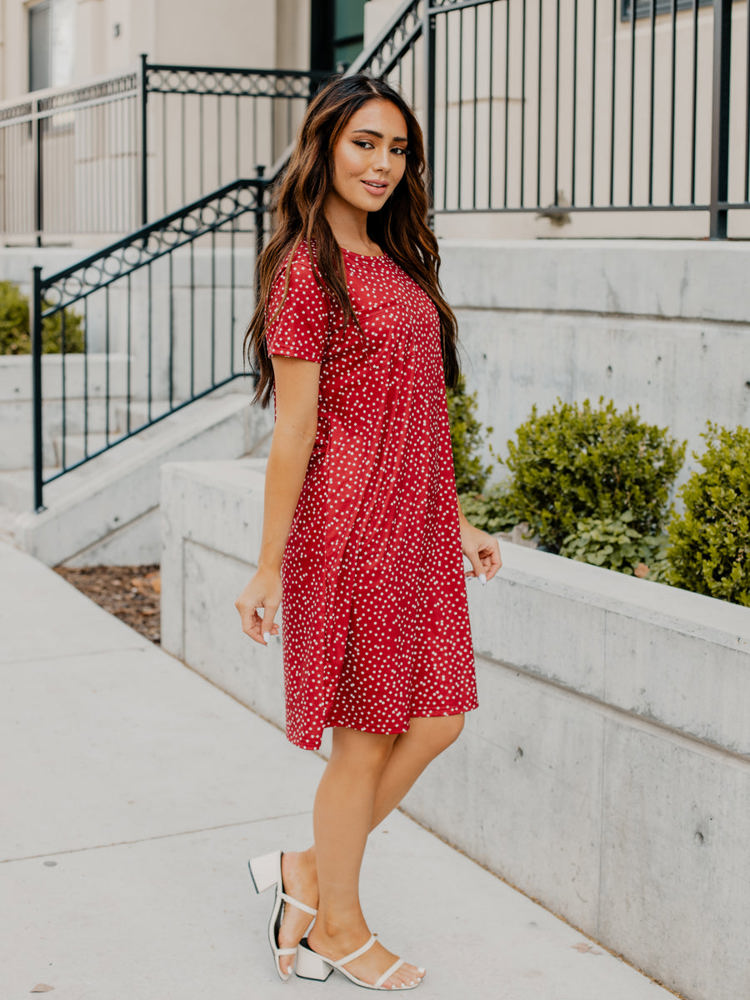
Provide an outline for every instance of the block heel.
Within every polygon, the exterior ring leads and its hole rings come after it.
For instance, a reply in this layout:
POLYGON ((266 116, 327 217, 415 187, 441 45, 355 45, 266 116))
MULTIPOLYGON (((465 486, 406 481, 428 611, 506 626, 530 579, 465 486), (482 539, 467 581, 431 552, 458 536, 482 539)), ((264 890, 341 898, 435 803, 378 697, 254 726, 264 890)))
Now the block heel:
POLYGON ((333 966, 308 946, 307 939, 303 938, 297 948, 296 975, 302 978, 321 981, 325 981, 333 971, 333 966))
POLYGON ((280 859, 281 853, 279 850, 251 859, 248 864, 252 881, 256 891, 260 894, 278 883, 281 877, 280 870, 280 859))

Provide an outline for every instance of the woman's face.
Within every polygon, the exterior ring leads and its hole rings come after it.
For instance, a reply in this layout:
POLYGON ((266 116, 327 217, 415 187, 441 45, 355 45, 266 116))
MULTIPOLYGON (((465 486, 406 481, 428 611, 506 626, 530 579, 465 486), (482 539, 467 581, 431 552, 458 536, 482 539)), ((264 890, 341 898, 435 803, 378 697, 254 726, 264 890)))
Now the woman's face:
POLYGON ((356 111, 347 123, 333 148, 333 189, 339 197, 353 207, 366 211, 377 211, 385 204, 404 174, 407 143, 407 127, 404 117, 395 105, 385 99, 373 98, 356 111))

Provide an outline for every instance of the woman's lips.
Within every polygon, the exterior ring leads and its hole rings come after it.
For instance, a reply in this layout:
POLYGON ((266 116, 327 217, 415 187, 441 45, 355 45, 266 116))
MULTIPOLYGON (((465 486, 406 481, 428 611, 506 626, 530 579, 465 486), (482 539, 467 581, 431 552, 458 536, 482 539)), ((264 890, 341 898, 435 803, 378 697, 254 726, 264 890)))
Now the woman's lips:
POLYGON ((365 181, 361 182, 371 194, 378 195, 384 194, 387 189, 387 185, 385 184, 379 185, 365 181))

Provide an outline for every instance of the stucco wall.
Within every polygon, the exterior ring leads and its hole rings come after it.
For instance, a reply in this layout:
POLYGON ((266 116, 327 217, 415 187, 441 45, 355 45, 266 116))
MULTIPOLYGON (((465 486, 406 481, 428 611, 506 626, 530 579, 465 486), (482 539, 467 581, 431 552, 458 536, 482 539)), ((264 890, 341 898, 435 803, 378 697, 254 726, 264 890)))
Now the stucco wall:
MULTIPOLYGON (((266 68, 280 66, 287 68, 306 68, 309 64, 309 17, 306 4, 297 4, 297 14, 290 6, 290 0, 215 0, 211 4, 184 0, 78 0, 76 7, 74 77, 72 83, 87 82, 93 78, 133 70, 144 51, 155 62, 266 68)), ((28 3, 24 0, 4 0, 0 31, 0 100, 13 99, 27 92, 28 86, 28 3)))

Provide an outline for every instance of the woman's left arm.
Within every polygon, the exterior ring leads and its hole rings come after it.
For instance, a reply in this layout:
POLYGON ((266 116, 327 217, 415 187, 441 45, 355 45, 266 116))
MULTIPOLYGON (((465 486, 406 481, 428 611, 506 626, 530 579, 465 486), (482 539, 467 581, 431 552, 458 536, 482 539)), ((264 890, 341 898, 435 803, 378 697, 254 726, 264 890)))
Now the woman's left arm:
POLYGON ((471 561, 472 569, 465 572, 467 577, 476 577, 484 584, 493 577, 502 566, 499 544, 496 538, 486 532, 471 525, 464 515, 457 496, 462 552, 471 561))

